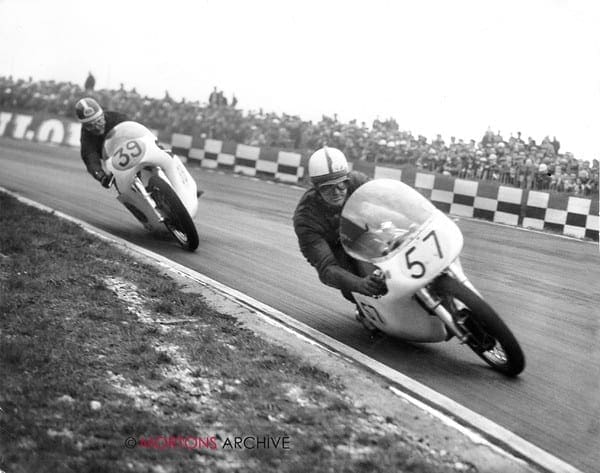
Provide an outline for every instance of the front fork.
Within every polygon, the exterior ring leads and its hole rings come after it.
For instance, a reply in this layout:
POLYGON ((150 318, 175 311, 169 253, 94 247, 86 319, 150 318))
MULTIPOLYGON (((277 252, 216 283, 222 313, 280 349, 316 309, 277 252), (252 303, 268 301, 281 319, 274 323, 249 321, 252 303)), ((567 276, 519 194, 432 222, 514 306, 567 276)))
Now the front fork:
POLYGON ((452 277, 460 282, 470 289, 471 291, 475 292, 478 296, 483 297, 467 277, 462 269, 462 265, 458 257, 448 266, 447 271, 452 277))
MULTIPOLYGON (((454 334, 461 343, 464 343, 468 340, 469 336, 456 322, 452 314, 442 305, 440 298, 433 294, 425 287, 418 290, 415 295, 425 306, 428 309, 439 317, 450 331, 454 334)), ((458 259, 449 265, 447 272, 453 277, 464 284, 479 295, 479 294, 463 272, 462 267, 458 259)))
POLYGON ((164 217, 158 209, 156 203, 150 194, 146 189, 143 183, 140 178, 136 175, 132 184, 132 189, 138 193, 146 202, 150 208, 151 208, 159 222, 164 222, 164 217))

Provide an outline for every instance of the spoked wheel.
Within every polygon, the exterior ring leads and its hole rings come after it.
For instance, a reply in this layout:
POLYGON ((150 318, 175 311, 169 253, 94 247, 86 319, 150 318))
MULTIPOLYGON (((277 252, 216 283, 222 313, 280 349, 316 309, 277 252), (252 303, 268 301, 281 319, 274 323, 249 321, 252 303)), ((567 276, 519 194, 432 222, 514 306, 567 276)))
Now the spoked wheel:
POLYGON ((152 176, 149 181, 148 190, 152 196, 165 219, 164 223, 167 229, 175 238, 183 248, 190 251, 194 251, 199 245, 199 239, 195 225, 187 210, 175 192, 167 182, 157 176, 152 176))
POLYGON ((457 324, 465 330, 468 334, 467 344, 474 352, 496 370, 508 376, 516 376, 523 371, 525 364, 525 357, 519 344, 511 331, 492 308, 477 294, 460 282, 445 274, 436 279, 436 291, 442 300, 442 304, 453 316, 457 324))

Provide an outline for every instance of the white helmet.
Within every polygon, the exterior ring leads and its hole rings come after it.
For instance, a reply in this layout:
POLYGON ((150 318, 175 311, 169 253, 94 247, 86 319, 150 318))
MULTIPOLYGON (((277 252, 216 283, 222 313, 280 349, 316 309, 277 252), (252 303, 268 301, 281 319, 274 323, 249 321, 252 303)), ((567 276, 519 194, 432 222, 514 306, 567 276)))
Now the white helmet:
POLYGON ((343 152, 336 148, 324 146, 324 147, 314 152, 310 157, 308 163, 308 172, 311 182, 315 186, 332 181, 340 180, 348 175, 348 162, 343 152))

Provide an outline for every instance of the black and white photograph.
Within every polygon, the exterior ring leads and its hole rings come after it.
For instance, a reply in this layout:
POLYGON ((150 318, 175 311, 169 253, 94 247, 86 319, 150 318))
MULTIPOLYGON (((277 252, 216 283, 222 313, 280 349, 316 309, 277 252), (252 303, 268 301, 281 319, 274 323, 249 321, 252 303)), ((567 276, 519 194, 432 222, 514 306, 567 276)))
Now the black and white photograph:
POLYGON ((71 0, 0 0, 0 473, 227 473, 376 472, 455 473, 596 473, 600 471, 600 284, 599 205, 600 137, 600 6, 592 0, 303 0, 108 0, 95 4, 71 0))

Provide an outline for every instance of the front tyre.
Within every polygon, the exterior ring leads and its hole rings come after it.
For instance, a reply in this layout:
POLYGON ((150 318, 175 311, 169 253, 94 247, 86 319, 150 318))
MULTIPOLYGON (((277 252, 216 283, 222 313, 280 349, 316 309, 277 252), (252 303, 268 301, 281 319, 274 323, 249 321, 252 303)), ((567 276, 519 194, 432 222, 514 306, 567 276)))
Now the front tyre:
POLYGON ((462 283, 445 273, 436 280, 436 292, 440 297, 444 306, 453 316, 457 324, 463 328, 468 334, 467 345, 480 357, 496 370, 508 376, 516 376, 522 372, 525 366, 525 359, 522 349, 513 334, 491 306, 478 295, 462 283))
POLYGON ((187 210, 175 192, 170 185, 158 176, 152 176, 149 181, 148 190, 155 201, 159 210, 165 219, 164 223, 167 229, 184 249, 191 251, 195 251, 199 244, 199 239, 195 225, 187 210))

